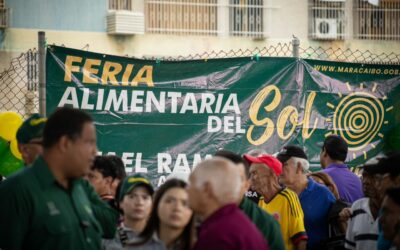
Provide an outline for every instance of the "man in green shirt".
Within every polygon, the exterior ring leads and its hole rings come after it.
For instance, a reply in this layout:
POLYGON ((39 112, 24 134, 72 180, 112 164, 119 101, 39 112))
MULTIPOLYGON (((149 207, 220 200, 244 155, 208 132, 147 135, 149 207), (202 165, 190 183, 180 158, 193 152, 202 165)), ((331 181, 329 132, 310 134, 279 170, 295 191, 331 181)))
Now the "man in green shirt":
POLYGON ((29 249, 68 249, 72 250, 87 249, 100 249, 101 237, 112 238, 115 234, 115 230, 118 213, 101 200, 87 181, 83 180, 82 176, 88 172, 97 152, 95 128, 91 116, 81 111, 68 108, 60 108, 48 120, 45 126, 43 134, 43 155, 38 157, 31 168, 26 168, 0 183, 0 250, 29 249))
POLYGON ((16 138, 18 142, 18 149, 20 152, 25 165, 26 166, 30 166, 35 160, 38 156, 42 154, 43 150, 42 143, 43 130, 47 119, 43 117, 38 114, 34 114, 28 118, 23 123, 19 128, 16 135, 16 138))
POLYGON ((222 157, 231 161, 237 166, 242 180, 241 195, 242 199, 239 201, 239 207, 245 215, 246 214, 255 225, 262 234, 267 241, 271 249, 278 250, 284 250, 285 248, 283 240, 279 223, 269 214, 262 209, 255 203, 245 196, 245 192, 249 189, 249 174, 248 167, 246 167, 246 162, 241 156, 229 151, 224 150, 220 150, 214 156, 222 157))

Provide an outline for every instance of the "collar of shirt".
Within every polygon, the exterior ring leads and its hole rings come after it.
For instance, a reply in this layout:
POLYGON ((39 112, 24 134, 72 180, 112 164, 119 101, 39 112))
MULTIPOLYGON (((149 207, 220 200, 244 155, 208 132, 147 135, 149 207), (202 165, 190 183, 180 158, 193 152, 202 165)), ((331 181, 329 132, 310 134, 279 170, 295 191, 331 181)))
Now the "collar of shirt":
POLYGON ((237 207, 237 205, 235 204, 228 204, 219 209, 207 218, 202 224, 200 228, 200 230, 204 230, 205 229, 215 221, 222 217, 229 216, 237 207))
POLYGON ((43 189, 45 189, 56 183, 56 180, 54 176, 50 170, 47 164, 41 156, 37 158, 32 167, 32 170, 36 177, 40 185, 43 189))
POLYGON ((164 243, 159 237, 157 232, 154 232, 151 238, 154 242, 161 243, 159 244, 166 245, 164 243))
POLYGON ((122 222, 121 223, 121 224, 119 228, 120 228, 124 231, 128 232, 132 232, 135 233, 132 229, 128 227, 122 222))
MULTIPOLYGON (((360 198, 361 205, 360 203, 360 208, 364 210, 372 219, 373 221, 373 217, 370 209, 369 203, 370 199, 366 197, 361 199, 360 198)), ((379 217, 378 215, 377 220, 379 217)))
POLYGON ((266 201, 264 197, 262 196, 259 198, 263 200, 265 204, 267 204, 274 200, 277 195, 286 189, 286 186, 284 185, 279 185, 282 187, 278 190, 279 191, 274 194, 276 195, 273 195, 269 201, 266 201))
POLYGON ((346 164, 343 164, 333 163, 329 165, 328 166, 326 169, 342 168, 348 169, 348 168, 346 164))
POLYGON ((312 178, 308 177, 307 180, 308 180, 307 187, 300 193, 299 198, 301 197, 305 194, 313 191, 315 187, 316 183, 314 182, 312 178))
POLYGON ((239 203, 239 208, 242 209, 243 209, 249 206, 249 202, 253 202, 254 204, 254 202, 250 200, 250 199, 245 196, 244 196, 240 204, 239 203))

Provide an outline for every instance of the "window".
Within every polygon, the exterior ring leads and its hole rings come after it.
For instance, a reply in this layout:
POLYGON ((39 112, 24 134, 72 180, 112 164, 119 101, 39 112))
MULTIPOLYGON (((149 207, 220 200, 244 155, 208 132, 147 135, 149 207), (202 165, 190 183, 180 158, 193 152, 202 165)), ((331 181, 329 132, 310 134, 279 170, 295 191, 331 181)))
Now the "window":
POLYGON ((375 6, 370 4, 364 0, 355 0, 354 5, 354 37, 358 39, 366 39, 389 40, 400 40, 400 0, 379 0, 379 6, 375 6))
POLYGON ((217 35, 218 31, 217 22, 217 12, 218 0, 146 0, 146 31, 152 33, 175 34, 207 35, 217 35))
POLYGON ((309 0, 309 37, 313 39, 326 40, 343 40, 346 36, 346 0, 309 0))
POLYGON ((0 0, 0 28, 7 28, 8 26, 8 10, 5 6, 4 0, 0 0))
POLYGON ((219 34, 224 35, 240 36, 259 37, 264 37, 263 21, 264 0, 146 0, 146 31, 154 33, 174 34, 208 35, 215 36, 219 34))
POLYGON ((264 37, 263 22, 263 0, 230 0, 230 9, 229 13, 230 19, 230 34, 234 36, 243 36, 260 37, 264 37))
POLYGON ((132 0, 109 0, 109 10, 123 10, 132 11, 132 0))

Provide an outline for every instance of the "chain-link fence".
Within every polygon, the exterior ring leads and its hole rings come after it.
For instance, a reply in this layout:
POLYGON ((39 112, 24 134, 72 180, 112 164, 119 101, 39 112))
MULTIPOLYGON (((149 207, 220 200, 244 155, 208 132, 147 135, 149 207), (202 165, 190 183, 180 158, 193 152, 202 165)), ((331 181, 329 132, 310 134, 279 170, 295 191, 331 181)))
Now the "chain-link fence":
MULTIPOLYGON (((393 52, 388 54, 387 53, 375 54, 368 50, 364 51, 338 48, 337 49, 331 48, 324 48, 320 46, 315 48, 310 46, 306 48, 299 47, 298 52, 300 58, 307 59, 315 59, 342 62, 367 63, 372 64, 389 64, 400 65, 400 55, 393 52)), ((292 43, 278 43, 277 45, 260 48, 242 50, 216 51, 206 52, 198 54, 174 57, 143 57, 143 59, 157 60, 170 61, 191 60, 211 59, 216 58, 247 57, 253 57, 257 56, 268 57, 292 57, 295 49, 292 43)))
MULTIPOLYGON (((400 54, 392 53, 388 54, 384 53, 379 54, 375 54, 369 51, 365 51, 345 49, 338 49, 318 47, 298 48, 291 43, 280 43, 276 45, 260 48, 242 50, 214 51, 190 55, 174 57, 142 57, 146 59, 169 61, 194 60, 198 59, 203 60, 218 58, 243 57, 290 57, 297 54, 300 58, 309 59, 316 59, 343 62, 349 62, 400 65, 400 54)), ((13 59, 12 60, 8 69, 0 73, 0 112, 6 110, 14 111, 20 114, 25 118, 39 110, 38 89, 38 54, 36 49, 28 51, 13 59)), ((89 50, 89 44, 84 47, 89 50)))
POLYGON ((39 103, 38 96, 38 54, 36 49, 32 49, 12 59, 9 67, 2 72, 0 72, 0 111, 14 111, 25 117, 38 112, 39 103))

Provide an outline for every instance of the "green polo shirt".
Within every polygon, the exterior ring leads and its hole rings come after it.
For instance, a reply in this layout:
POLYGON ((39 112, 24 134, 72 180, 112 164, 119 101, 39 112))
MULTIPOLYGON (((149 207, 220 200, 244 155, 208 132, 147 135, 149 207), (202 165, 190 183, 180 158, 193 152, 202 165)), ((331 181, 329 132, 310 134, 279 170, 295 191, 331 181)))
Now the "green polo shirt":
POLYGON ((245 213, 256 226, 262 234, 267 241, 270 249, 279 250, 285 250, 284 242, 282 237, 279 223, 270 215, 263 210, 256 204, 252 201, 246 197, 244 198, 239 206, 243 213, 245 213))
POLYGON ((39 157, 31 168, 24 169, 0 184, 0 249, 4 250, 23 249, 75 250, 86 249, 101 249, 101 237, 114 238, 118 213, 101 200, 87 181, 81 179, 71 180, 69 190, 65 189, 58 184, 42 157, 39 157))

